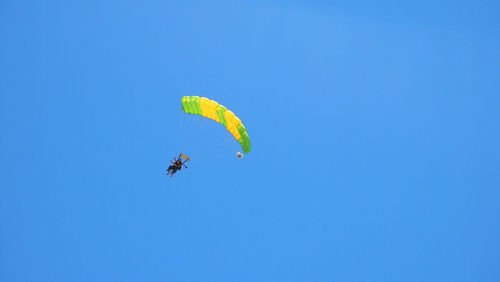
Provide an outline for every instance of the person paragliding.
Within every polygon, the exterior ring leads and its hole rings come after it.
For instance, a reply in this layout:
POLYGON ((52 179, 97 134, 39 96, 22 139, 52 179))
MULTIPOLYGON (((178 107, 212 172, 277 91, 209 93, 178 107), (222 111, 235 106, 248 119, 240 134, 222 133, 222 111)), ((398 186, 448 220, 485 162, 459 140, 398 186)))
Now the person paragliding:
POLYGON ((186 162, 190 160, 190 158, 186 156, 181 153, 177 159, 176 160, 175 156, 173 161, 169 161, 173 164, 168 167, 166 175, 170 175, 171 178, 179 169, 180 171, 183 166, 187 169, 187 167, 185 164, 186 162), (183 157, 185 160, 184 162, 182 159, 183 157))
MULTIPOLYGON (((181 99, 182 109, 185 113, 205 117, 223 125, 238 142, 241 146, 243 152, 237 152, 236 156, 240 159, 250 152, 251 148, 250 139, 246 128, 241 121, 233 112, 217 102, 204 97, 194 96, 183 96, 181 99)), ((174 158, 167 170, 166 175, 172 176, 183 167, 187 168, 188 167, 184 164, 191 159, 181 153, 178 158, 174 158)))

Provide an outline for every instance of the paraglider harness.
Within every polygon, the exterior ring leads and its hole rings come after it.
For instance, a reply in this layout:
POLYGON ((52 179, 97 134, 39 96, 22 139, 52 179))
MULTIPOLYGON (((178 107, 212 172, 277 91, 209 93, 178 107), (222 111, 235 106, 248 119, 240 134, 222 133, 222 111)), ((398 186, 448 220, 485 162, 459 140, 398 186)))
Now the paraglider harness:
POLYGON ((171 174, 170 175, 171 178, 179 169, 180 171, 183 165, 187 170, 187 165, 186 167, 185 163, 190 160, 190 158, 186 156, 181 153, 177 160, 174 156, 174 161, 169 161, 172 163, 167 170, 166 176, 167 175, 171 174), (185 160, 183 163, 182 158, 186 159, 185 160))

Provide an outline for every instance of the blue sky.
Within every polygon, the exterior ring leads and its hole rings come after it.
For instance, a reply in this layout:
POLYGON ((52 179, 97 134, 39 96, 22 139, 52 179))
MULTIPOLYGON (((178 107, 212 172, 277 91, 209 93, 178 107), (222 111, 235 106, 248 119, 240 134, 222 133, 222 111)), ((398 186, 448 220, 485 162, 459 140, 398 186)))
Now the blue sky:
POLYGON ((492 1, 251 1, 1 1, 0 16, 0 281, 500 281, 500 110, 499 86, 500 4, 492 1), (202 118, 192 118, 180 111, 180 98, 185 95, 207 96, 231 108, 248 128, 253 150, 241 161, 234 156, 238 144, 222 127, 202 118), (188 168, 171 179, 163 174, 171 158, 182 150, 192 158, 188 168))

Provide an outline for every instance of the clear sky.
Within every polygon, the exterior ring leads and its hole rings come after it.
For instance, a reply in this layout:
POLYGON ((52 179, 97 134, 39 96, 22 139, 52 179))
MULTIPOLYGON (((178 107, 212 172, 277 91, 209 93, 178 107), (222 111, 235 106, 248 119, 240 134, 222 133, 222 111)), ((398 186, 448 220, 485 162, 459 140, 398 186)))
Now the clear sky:
POLYGON ((0 281, 500 281, 500 55, 500 4, 496 1, 156 1, 42 1, 2 0, 0 10, 0 281), (240 117, 251 135, 252 151, 241 160, 234 157, 239 145, 219 124, 182 113, 180 100, 183 95, 203 95, 226 105, 240 117), (170 159, 182 151, 192 157, 188 168, 171 178, 164 175, 170 159))

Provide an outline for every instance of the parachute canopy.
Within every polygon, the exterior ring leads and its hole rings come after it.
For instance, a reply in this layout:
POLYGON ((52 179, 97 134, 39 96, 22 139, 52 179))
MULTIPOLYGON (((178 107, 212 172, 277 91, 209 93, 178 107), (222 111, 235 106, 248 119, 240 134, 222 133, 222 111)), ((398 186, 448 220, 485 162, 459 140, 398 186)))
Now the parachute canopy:
POLYGON ((226 128, 240 144, 245 154, 248 153, 251 147, 249 137, 246 129, 239 118, 232 112, 222 105, 214 101, 204 97, 192 96, 185 96, 181 98, 182 104, 182 108, 184 112, 191 114, 200 115, 216 121, 225 126, 226 128))

